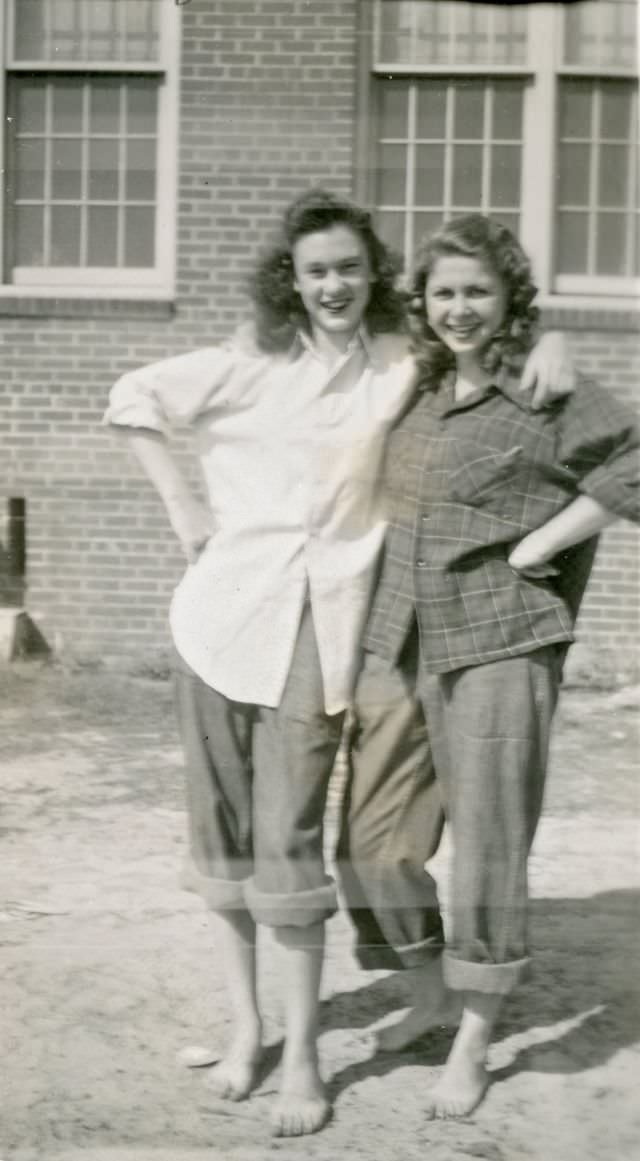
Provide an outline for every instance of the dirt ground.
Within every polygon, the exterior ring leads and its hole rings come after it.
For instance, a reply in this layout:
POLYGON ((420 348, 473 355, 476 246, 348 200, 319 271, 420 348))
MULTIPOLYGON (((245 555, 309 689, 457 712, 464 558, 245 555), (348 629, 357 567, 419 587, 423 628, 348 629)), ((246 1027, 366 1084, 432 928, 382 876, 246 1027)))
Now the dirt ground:
MULTIPOLYGON (((532 941, 536 954, 533 978, 507 1003, 490 1057, 494 1083, 484 1104, 465 1122, 429 1122, 423 1114, 423 1095, 444 1061, 450 1040, 440 1033, 398 1056, 374 1055, 370 1026, 399 1016, 404 999, 398 977, 360 972, 351 956, 349 926, 343 915, 331 920, 323 989, 321 1057, 335 1103, 335 1119, 321 1134, 298 1141, 273 1140, 268 1133, 268 1103, 277 1083, 281 1025, 276 956, 268 938, 264 940, 262 993, 274 1068, 251 1101, 228 1106, 211 1096, 205 1070, 187 1071, 175 1060, 180 1049, 195 1042, 222 1048, 229 1028, 219 962, 209 922, 197 898, 179 890, 177 876, 184 847, 182 782, 169 683, 31 662, 0 668, 0 756, 4 781, 0 921, 4 990, 1 1049, 5 1067, 0 1159, 4 1161, 256 1161, 268 1158, 367 1161, 629 1161, 640 1156, 638 1105, 640 1010, 638 1002, 638 691, 565 690, 558 715, 546 809, 531 861, 532 941)), ((446 897, 446 843, 435 867, 446 897)))

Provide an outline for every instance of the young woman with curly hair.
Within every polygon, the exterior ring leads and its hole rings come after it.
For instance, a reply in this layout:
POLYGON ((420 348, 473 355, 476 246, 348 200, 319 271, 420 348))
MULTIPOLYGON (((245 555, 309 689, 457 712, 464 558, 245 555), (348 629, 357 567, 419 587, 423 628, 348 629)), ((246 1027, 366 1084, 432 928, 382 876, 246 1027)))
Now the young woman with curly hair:
MULTIPOLYGON (((323 1125, 331 1113, 317 1063, 317 1018, 325 920, 336 908, 336 890, 323 865, 323 818, 327 789, 357 666, 359 641, 386 524, 379 477, 386 436, 412 395, 415 375, 393 263, 365 211, 322 189, 297 197, 284 216, 281 241, 259 264, 253 283, 255 322, 225 344, 183 354, 123 375, 112 389, 106 421, 128 434, 130 445, 160 495, 189 564, 172 600, 170 622, 175 645, 177 702, 186 761, 191 850, 186 881, 201 893, 215 916, 235 1022, 231 1047, 211 1075, 219 1094, 235 1101, 247 1097, 258 1081, 262 1059, 262 1023, 256 996, 256 923, 271 927, 281 953, 286 1027, 281 1090, 271 1115, 276 1135, 309 1134, 323 1125), (193 429, 207 495, 204 505, 194 497, 164 441, 167 430, 180 423, 193 429)), ((550 365, 543 352, 531 376, 550 365)))
MULTIPOLYGON (((597 533, 618 515, 638 521, 638 434, 630 412, 589 382, 541 412, 517 389, 521 365, 534 340, 535 290, 526 256, 510 230, 476 213, 450 221, 422 249, 414 279, 413 322, 421 389, 387 442, 385 481, 392 502, 384 556, 364 637, 364 664, 355 694, 356 730, 351 751, 352 781, 345 807, 341 845, 345 893, 357 919, 370 915, 412 979, 415 1005, 403 1021, 380 1034, 381 1048, 397 1049, 436 1025, 461 1022, 442 1077, 428 1096, 430 1116, 466 1116, 482 1098, 488 1083, 487 1052, 501 1002, 527 970, 527 859, 541 810, 551 722, 564 658, 592 562, 597 533), (423 868, 433 849, 432 832, 415 826, 427 776, 403 754, 381 774, 381 740, 385 706, 407 705, 410 693, 421 707, 453 842, 446 945, 433 881, 423 868)), ((383 941, 373 938, 368 966, 389 966, 373 954, 383 941)), ((421 725, 415 715, 404 722, 407 735, 421 725)))

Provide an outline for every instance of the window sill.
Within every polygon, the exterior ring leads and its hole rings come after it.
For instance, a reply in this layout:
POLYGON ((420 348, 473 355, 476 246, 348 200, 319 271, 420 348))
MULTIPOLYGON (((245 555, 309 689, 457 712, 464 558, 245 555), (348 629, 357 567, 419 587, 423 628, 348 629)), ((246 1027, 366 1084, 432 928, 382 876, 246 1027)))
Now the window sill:
POLYGON ((90 297, 70 297, 33 292, 14 294, 0 293, 0 317, 55 318, 81 319, 86 318, 115 319, 151 319, 166 320, 175 317, 176 305, 173 299, 155 297, 101 297, 97 294, 90 297))
POLYGON ((578 296, 540 295, 536 304, 539 308, 543 324, 549 328, 614 332, 636 332, 640 325, 640 312, 637 301, 633 297, 623 298, 612 298, 592 296, 578 296))

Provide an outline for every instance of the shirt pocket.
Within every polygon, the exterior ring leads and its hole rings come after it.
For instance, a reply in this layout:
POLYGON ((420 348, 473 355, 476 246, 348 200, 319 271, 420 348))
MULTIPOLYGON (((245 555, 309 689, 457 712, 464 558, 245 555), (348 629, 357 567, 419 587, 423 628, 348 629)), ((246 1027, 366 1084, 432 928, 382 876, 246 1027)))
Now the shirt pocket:
POLYGON ((449 489, 451 497, 455 502, 484 510, 503 519, 520 522, 528 493, 527 485, 530 469, 524 447, 518 443, 506 451, 495 451, 480 447, 469 440, 454 440, 450 452, 450 469, 449 489))

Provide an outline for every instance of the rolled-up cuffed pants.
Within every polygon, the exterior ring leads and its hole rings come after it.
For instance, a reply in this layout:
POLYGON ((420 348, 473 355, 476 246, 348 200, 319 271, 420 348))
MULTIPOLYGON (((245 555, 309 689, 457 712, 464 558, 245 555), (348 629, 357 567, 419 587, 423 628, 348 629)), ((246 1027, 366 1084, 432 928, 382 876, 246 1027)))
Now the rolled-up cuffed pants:
POLYGON ((337 854, 337 869, 342 892, 356 931, 356 956, 366 969, 414 967, 442 953, 444 938, 434 879, 425 871, 425 863, 438 849, 444 821, 440 791, 435 779, 423 709, 416 692, 418 645, 417 630, 410 637, 397 666, 372 653, 365 653, 355 695, 353 722, 349 748, 348 781, 343 802, 337 854))
POLYGON ((305 606, 287 682, 279 707, 272 708, 231 701, 200 680, 180 659, 175 668, 176 703, 185 756, 190 853, 183 876, 183 885, 200 893, 213 911, 248 909, 257 922, 271 926, 309 926, 330 916, 336 910, 336 884, 325 873, 323 854, 323 819, 329 780, 341 736, 343 714, 328 716, 324 710, 324 690, 310 606, 305 606))
POLYGON ((531 653, 445 674, 420 678, 420 691, 425 709, 433 756, 453 836, 453 862, 450 895, 450 932, 443 963, 446 983, 452 988, 498 994, 508 993, 523 975, 529 963, 527 938, 528 856, 542 807, 552 717, 557 703, 560 659, 555 646, 546 647, 531 653))

